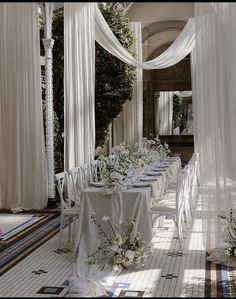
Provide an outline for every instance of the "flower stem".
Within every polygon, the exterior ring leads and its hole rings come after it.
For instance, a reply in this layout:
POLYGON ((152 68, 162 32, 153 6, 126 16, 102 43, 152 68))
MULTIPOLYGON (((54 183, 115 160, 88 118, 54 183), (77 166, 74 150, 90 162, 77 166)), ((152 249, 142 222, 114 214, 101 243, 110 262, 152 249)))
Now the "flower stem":
POLYGON ((114 235, 115 237, 116 235, 116 234, 113 227, 108 219, 107 223, 108 222, 114 235))

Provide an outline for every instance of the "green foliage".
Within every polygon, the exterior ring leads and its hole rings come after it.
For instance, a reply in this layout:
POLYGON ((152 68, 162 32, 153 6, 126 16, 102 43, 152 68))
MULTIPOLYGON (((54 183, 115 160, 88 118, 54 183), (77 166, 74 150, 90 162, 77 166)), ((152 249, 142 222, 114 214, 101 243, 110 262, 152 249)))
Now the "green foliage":
MULTIPOLYGON (((133 86, 135 75, 135 68, 121 61, 109 53, 96 42, 96 51, 95 64, 96 68, 95 79, 95 111, 96 133, 96 147, 104 145, 109 140, 109 125, 114 118, 119 115, 122 110, 124 103, 132 98, 133 86)), ((64 145, 64 141, 62 136, 64 131, 64 69, 64 14, 62 8, 54 11, 52 29, 52 38, 54 39, 53 56, 53 89, 54 121, 55 133, 54 137, 55 149, 55 164, 58 169, 63 168, 64 145)), ((121 13, 116 13, 102 10, 101 10, 107 22, 122 45, 131 53, 135 56, 131 49, 135 41, 133 34, 128 25, 128 19, 121 13)), ((41 25, 41 38, 43 38, 43 25, 41 25)), ((40 47, 43 49, 42 42, 40 47)))
MULTIPOLYGON (((96 68, 95 81, 95 110, 96 132, 96 147, 105 145, 109 138, 109 125, 114 118, 117 117, 122 110, 125 102, 132 99, 133 86, 135 75, 135 68, 123 62, 108 52, 97 43, 96 44, 96 56, 95 64, 96 68)), ((135 41, 134 36, 128 25, 128 19, 121 13, 115 13, 111 11, 105 11, 101 8, 100 8, 103 15, 111 29, 124 48, 126 49, 135 56, 132 51, 132 47, 135 41)))
POLYGON ((173 96, 173 120, 176 121, 178 119, 179 115, 179 114, 183 100, 182 98, 175 94, 173 96))
POLYGON ((54 39, 53 56, 53 102, 55 114, 54 121, 54 131, 55 153, 55 163, 59 171, 63 169, 64 159, 64 140, 63 136, 64 128, 64 14, 63 7, 54 11, 53 17, 52 30, 52 38, 54 39))

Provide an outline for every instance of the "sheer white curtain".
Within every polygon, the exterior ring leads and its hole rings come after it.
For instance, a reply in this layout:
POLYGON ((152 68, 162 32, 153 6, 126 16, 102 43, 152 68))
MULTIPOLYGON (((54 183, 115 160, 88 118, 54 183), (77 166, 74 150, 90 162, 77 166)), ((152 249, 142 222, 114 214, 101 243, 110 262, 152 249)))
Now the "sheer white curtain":
POLYGON ((169 67, 177 63, 183 59, 187 55, 191 52, 195 45, 195 22, 194 18, 190 18, 185 26, 179 35, 176 39, 167 50, 160 55, 154 59, 149 61, 143 62, 134 58, 129 52, 125 50, 116 38, 112 31, 106 22, 104 18, 97 5, 95 7, 95 27, 96 41, 108 51, 121 60, 125 62, 134 66, 146 69, 160 69, 169 67))
POLYGON ((231 208, 236 209, 236 161, 235 157, 236 141, 235 135, 236 117, 236 103, 235 99, 236 89, 236 37, 235 33, 236 23, 236 7, 235 3, 226 3, 195 3, 196 25, 196 56, 195 73, 196 83, 194 95, 196 96, 197 114, 198 120, 195 128, 197 136, 197 145, 200 155, 200 171, 201 193, 203 209, 202 214, 206 248, 209 249, 222 244, 221 222, 217 215, 223 210, 231 208))
POLYGON ((161 94, 160 95, 156 102, 156 111, 155 115, 156 121, 156 132, 160 135, 172 135, 172 130, 173 110, 173 96, 174 92, 172 91, 163 91, 159 93, 161 94))
MULTIPOLYGON (((143 72, 141 68, 136 68, 136 76, 134 86, 134 92, 133 97, 131 101, 126 101, 123 110, 117 118, 113 122, 113 144, 116 145, 124 141, 130 146, 131 152, 134 148, 135 143, 139 143, 141 145, 142 141, 143 131, 143 79, 142 81, 143 72)), ((139 60, 142 61, 142 31, 140 22, 131 22, 130 25, 136 39, 134 50, 139 60)))
MULTIPOLYGON (((123 61, 139 68, 155 69, 168 67, 175 64, 184 58, 192 50, 195 45, 195 27, 194 19, 190 19, 174 43, 163 53, 152 61, 144 62, 135 59, 132 55, 123 48, 113 33, 103 17, 96 3, 64 3, 64 39, 65 43, 64 54, 64 78, 65 124, 65 149, 64 153, 65 157, 65 170, 89 161, 93 158, 95 142, 94 98, 94 83, 95 53, 94 55, 95 40, 108 51, 123 61)), ((139 140, 142 129, 140 121, 139 123, 139 140)), ((140 105, 139 114, 142 109, 140 105)))
POLYGON ((44 209, 47 205, 47 169, 45 151, 43 128, 41 86, 40 53, 38 22, 38 3, 0 3, 0 87, 0 140, 1 144, 0 157, 0 208, 16 211, 23 209, 44 209))
POLYGON ((95 119, 94 114, 95 72, 95 47, 94 24, 94 11, 95 3, 65 3, 64 6, 64 90, 65 124, 65 168, 66 170, 93 160, 94 156, 95 140, 95 119))

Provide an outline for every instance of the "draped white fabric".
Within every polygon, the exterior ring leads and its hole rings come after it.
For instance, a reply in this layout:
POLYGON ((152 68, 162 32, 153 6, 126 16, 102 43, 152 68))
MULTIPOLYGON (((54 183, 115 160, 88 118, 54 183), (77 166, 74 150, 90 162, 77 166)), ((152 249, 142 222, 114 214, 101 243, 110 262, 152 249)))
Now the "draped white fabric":
MULTIPOLYGON (((120 114, 113 122, 113 144, 116 145, 124 141, 130 146, 131 153, 134 148, 135 143, 139 143, 141 146, 143 134, 143 79, 143 72, 141 68, 136 68, 136 77, 134 85, 134 92, 133 97, 131 101, 126 101, 123 110, 120 114)), ((134 50, 139 60, 142 61, 142 31, 140 22, 131 22, 130 25, 136 39, 134 50)))
POLYGON ((0 75, 0 140, 1 144, 0 159, 0 208, 16 211, 23 209, 44 209, 47 205, 47 170, 43 129, 41 89, 40 52, 38 22, 38 3, 0 3, 0 75))
POLYGON ((236 205, 236 163, 235 156, 236 140, 235 135, 236 113, 235 105, 236 83, 236 39, 235 35, 236 21, 236 7, 235 3, 221 3, 195 3, 196 25, 196 57, 195 72, 194 76, 196 80, 195 92, 197 108, 196 110, 198 119, 196 131, 197 135, 197 145, 200 155, 200 176, 203 212, 202 211, 203 225, 205 232, 205 242, 207 250, 222 245, 222 231, 221 220, 217 217, 221 211, 232 207, 235 212, 236 205))
MULTIPOLYGON (((175 91, 174 94, 176 94, 178 96, 183 97, 181 98, 188 97, 192 96, 192 91, 175 91)), ((194 50, 193 48, 192 52, 194 50)), ((191 51, 190 55, 192 53, 191 51)))
POLYGON ((96 41, 108 51, 121 60, 129 64, 140 68, 147 69, 160 69, 169 67, 177 63, 183 59, 187 55, 191 52, 195 45, 195 22, 193 18, 190 18, 185 26, 179 35, 176 39, 167 50, 160 55, 154 59, 149 61, 144 62, 137 60, 126 50, 123 47, 116 38, 115 36, 106 22, 99 9, 97 5, 95 8, 95 27, 96 41))
POLYGON ((172 135, 172 131, 173 111, 173 96, 174 92, 172 91, 162 91, 157 101, 155 117, 156 118, 155 123, 156 121, 156 131, 158 135, 172 135))
POLYGON ((94 115, 95 83, 95 47, 94 24, 94 11, 95 3, 64 3, 64 76, 65 134, 65 169, 67 170, 93 160, 94 156, 95 142, 95 119, 94 115))
POLYGON ((191 68, 191 74, 192 92, 192 100, 193 116, 193 130, 194 144, 194 148, 195 152, 199 152, 198 143, 198 118, 197 103, 196 84, 196 48, 194 48, 190 54, 191 68))
MULTIPOLYGON (((147 62, 142 62, 142 60, 136 60, 130 53, 126 51, 118 41, 103 17, 96 3, 64 3, 64 39, 65 43, 64 54, 64 85, 65 119, 65 151, 64 149, 65 162, 64 169, 68 169, 90 161, 94 157, 95 135, 94 102, 94 74, 95 62, 94 39, 108 51, 123 61, 139 68, 154 69, 169 67, 177 63, 190 53, 195 45, 194 19, 190 19, 176 40, 166 51, 156 58, 147 62)), ((139 120, 138 127, 138 139, 141 139, 142 126, 139 120)), ((139 115, 141 115, 141 103, 139 103, 139 115)))

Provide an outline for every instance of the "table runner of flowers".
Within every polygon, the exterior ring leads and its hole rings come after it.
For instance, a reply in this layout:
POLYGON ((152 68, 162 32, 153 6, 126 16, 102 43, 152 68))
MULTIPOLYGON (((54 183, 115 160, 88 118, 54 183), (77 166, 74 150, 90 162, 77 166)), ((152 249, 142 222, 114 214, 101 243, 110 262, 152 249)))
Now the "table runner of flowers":
POLYGON ((130 146, 124 142, 112 148, 112 155, 116 158, 112 159, 102 154, 102 148, 98 147, 96 150, 96 158, 100 160, 102 172, 101 175, 101 181, 107 186, 117 186, 128 185, 132 183, 138 177, 154 163, 160 162, 170 153, 169 146, 167 143, 162 144, 158 136, 151 139, 142 138, 142 147, 137 143, 135 144, 133 153, 131 155, 129 148, 130 146))

